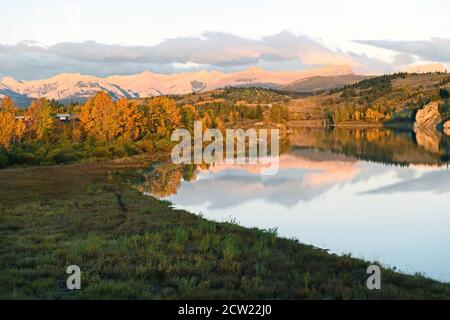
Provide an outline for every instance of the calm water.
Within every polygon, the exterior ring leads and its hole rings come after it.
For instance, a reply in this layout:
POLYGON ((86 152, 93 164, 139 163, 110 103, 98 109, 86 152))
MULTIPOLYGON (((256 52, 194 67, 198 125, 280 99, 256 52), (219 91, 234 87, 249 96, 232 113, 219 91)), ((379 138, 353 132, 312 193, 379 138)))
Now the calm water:
POLYGON ((440 136, 433 137, 410 133, 397 133, 384 129, 346 130, 298 129, 292 137, 289 150, 281 156, 279 173, 272 176, 261 176, 257 165, 237 166, 218 165, 204 169, 190 167, 160 166, 149 173, 144 187, 147 192, 173 202, 175 206, 217 221, 234 219, 242 226, 264 228, 277 228, 280 236, 298 239, 302 242, 324 248, 339 254, 350 253, 354 256, 376 261, 409 273, 420 272, 435 279, 450 282, 450 171, 447 166, 448 158, 448 138, 440 136))

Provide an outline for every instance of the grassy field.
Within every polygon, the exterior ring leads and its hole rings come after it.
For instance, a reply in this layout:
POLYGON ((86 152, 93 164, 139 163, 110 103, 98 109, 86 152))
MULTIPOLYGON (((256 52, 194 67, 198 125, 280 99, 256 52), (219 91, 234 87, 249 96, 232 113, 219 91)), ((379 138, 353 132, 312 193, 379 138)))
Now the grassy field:
POLYGON ((140 182, 143 170, 156 160, 141 157, 100 163, 91 162, 62 166, 5 169, 0 172, 0 299, 94 299, 119 299, 242 298, 309 299, 450 298, 450 286, 419 276, 409 276, 382 269, 382 289, 371 291, 366 288, 366 268, 371 263, 345 256, 340 257, 293 240, 277 238, 276 232, 242 228, 232 223, 220 223, 210 222, 187 212, 173 209, 170 204, 141 194, 133 187, 140 182), (82 290, 69 291, 66 287, 66 267, 74 264, 79 265, 82 273, 82 290))

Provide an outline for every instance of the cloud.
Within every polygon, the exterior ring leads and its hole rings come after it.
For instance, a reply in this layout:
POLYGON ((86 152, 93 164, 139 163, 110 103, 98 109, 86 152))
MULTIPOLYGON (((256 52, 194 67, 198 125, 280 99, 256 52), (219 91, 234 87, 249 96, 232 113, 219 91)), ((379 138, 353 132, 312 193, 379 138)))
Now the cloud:
POLYGON ((417 55, 420 59, 429 61, 440 62, 450 62, 450 39, 438 38, 434 38, 430 40, 412 41, 377 40, 357 40, 356 42, 394 51, 413 55, 417 55))
POLYGON ((409 54, 403 53, 395 55, 393 63, 396 66, 403 66, 411 64, 415 62, 415 60, 413 56, 409 54))
POLYGON ((178 65, 182 69, 195 68, 199 65, 206 68, 217 68, 222 70, 248 67, 252 65, 293 65, 312 66, 332 64, 336 65, 343 64, 353 65, 354 61, 351 56, 340 51, 333 51, 314 39, 304 35, 298 36, 288 32, 283 32, 265 37, 259 40, 248 39, 231 34, 218 32, 205 32, 199 37, 183 37, 168 39, 154 46, 138 46, 110 45, 89 41, 78 43, 60 43, 48 47, 32 41, 24 41, 14 45, 0 45, 0 76, 7 75, 22 79, 33 79, 47 77, 62 72, 77 72, 103 76, 114 74, 127 74, 141 72, 147 70, 170 73, 178 70, 178 65))
POLYGON ((445 193, 450 193, 450 171, 446 170, 440 170, 438 171, 428 172, 417 178, 406 180, 408 181, 402 181, 365 192, 362 194, 388 194, 404 192, 433 192, 438 194, 445 193))
POLYGON ((380 59, 370 57, 365 54, 359 54, 350 52, 349 55, 357 64, 357 66, 353 68, 356 73, 367 74, 381 74, 394 72, 396 69, 392 64, 380 59))
MULTIPOLYGON (((298 59, 307 64, 343 64, 354 65, 354 62, 349 55, 339 51, 333 51, 317 41, 307 36, 303 35, 298 36, 286 31, 271 36, 263 37, 262 42, 274 50, 273 59, 288 60, 298 59)), ((268 55, 265 57, 271 59, 268 55)))
POLYGON ((107 76, 117 74, 133 74, 148 71, 163 73, 198 70, 199 67, 206 70, 216 69, 222 71, 238 71, 255 65, 270 70, 295 70, 311 68, 326 65, 350 65, 355 72, 375 74, 393 72, 414 61, 415 57, 429 61, 450 61, 450 40, 436 38, 429 41, 396 41, 384 40, 358 41, 358 42, 399 52, 392 62, 352 52, 345 52, 338 49, 331 49, 319 41, 306 35, 298 35, 285 31, 255 40, 227 33, 217 32, 207 32, 195 37, 180 37, 165 40, 155 46, 134 46, 101 44, 93 41, 74 43, 61 43, 50 46, 31 41, 23 41, 14 45, 0 45, 0 77, 9 76, 24 80, 47 78, 61 72, 76 72, 101 76, 107 76))

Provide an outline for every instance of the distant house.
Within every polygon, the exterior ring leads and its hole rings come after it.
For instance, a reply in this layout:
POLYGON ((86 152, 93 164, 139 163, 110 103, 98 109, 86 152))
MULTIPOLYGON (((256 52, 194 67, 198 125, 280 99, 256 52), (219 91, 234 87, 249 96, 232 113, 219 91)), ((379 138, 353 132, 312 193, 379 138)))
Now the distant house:
POLYGON ((15 116, 15 120, 28 120, 31 118, 28 116, 15 116))
POLYGON ((73 119, 73 115, 71 114, 65 113, 61 113, 63 114, 57 114, 56 117, 58 120, 65 122, 63 121, 69 121, 73 119))

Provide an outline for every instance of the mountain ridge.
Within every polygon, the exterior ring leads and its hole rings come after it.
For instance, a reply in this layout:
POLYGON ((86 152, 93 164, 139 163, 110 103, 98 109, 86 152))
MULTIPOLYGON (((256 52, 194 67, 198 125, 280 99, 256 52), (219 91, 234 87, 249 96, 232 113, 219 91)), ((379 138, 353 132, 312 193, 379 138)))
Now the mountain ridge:
POLYGON ((55 99, 62 103, 77 102, 83 102, 98 91, 105 91, 115 99, 125 98, 142 98, 160 95, 185 94, 212 90, 229 86, 265 86, 280 87, 284 85, 312 77, 350 75, 354 73, 348 65, 339 65, 337 66, 327 66, 315 69, 296 71, 270 71, 253 67, 242 71, 226 73, 215 70, 202 70, 191 72, 185 72, 173 74, 162 74, 145 71, 139 74, 125 75, 116 75, 105 77, 99 77, 91 75, 85 75, 78 73, 61 73, 47 79, 35 80, 17 80, 11 77, 4 77, 0 83, 0 99, 4 96, 11 96, 19 106, 23 106, 32 99, 39 98, 55 99))

